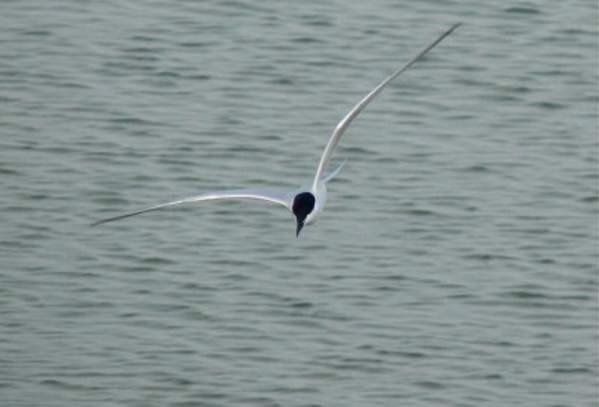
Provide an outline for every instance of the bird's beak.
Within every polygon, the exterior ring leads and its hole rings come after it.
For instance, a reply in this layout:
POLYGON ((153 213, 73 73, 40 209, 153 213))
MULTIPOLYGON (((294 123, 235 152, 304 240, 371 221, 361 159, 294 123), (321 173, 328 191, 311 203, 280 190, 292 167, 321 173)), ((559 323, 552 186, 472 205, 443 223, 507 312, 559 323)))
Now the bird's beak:
POLYGON ((304 225, 304 222, 302 221, 297 221, 296 236, 297 237, 299 237, 299 234, 302 229, 304 225))

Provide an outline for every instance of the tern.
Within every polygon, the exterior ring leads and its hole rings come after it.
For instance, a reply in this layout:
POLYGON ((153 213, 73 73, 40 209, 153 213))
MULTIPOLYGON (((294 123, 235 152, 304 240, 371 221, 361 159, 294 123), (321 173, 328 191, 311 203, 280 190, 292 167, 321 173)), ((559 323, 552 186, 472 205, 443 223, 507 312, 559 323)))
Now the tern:
POLYGON ((303 227, 313 223, 323 211, 326 202, 327 192, 327 183, 335 177, 343 167, 343 163, 330 173, 325 174, 325 170, 342 136, 349 125, 358 115, 390 82, 408 69, 462 24, 458 23, 452 26, 410 60, 402 67, 393 72, 353 107, 337 125, 330 137, 318 164, 316 172, 312 180, 298 189, 243 189, 216 191, 206 193, 177 200, 153 206, 133 212, 123 214, 94 222, 90 226, 94 226, 181 204, 217 200, 260 200, 280 204, 292 212, 296 220, 296 237, 298 237, 303 227))

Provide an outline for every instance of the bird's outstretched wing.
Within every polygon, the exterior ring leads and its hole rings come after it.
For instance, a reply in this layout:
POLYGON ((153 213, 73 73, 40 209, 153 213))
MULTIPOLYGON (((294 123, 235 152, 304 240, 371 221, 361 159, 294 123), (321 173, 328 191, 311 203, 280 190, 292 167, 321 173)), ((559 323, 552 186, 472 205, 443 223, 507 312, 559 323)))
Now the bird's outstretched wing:
POLYGON ((157 210, 181 204, 204 201, 217 200, 238 200, 243 199, 267 201, 282 205, 289 209, 291 207, 294 194, 293 190, 273 189, 237 189, 239 190, 216 191, 177 200, 153 206, 140 210, 100 220, 91 224, 91 226, 96 226, 105 223, 114 221, 157 210))
POLYGON ((433 42, 421 51, 405 65, 390 75, 368 94, 357 104, 353 108, 337 125, 325 148, 317 168, 313 184, 313 188, 315 188, 323 173, 341 137, 345 130, 356 116, 385 88, 387 84, 409 68, 457 28, 462 23, 456 23, 433 42))

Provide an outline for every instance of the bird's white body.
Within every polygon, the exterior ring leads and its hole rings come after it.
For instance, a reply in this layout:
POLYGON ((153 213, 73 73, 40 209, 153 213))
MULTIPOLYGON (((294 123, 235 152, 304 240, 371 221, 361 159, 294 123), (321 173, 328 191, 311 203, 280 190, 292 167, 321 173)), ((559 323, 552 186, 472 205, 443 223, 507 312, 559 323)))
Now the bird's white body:
POLYGON ((313 211, 306 217, 305 224, 308 225, 314 223, 319 217, 324 209, 326 203, 327 195, 326 181, 322 179, 315 184, 317 185, 312 185, 311 193, 315 196, 315 205, 313 211))
POLYGON ((459 23, 454 25, 421 51, 405 65, 391 74, 362 99, 359 103, 354 106, 336 126, 323 152, 314 177, 308 184, 298 190, 280 189, 247 189, 215 191, 154 206, 137 211, 101 220, 91 225, 97 225, 168 207, 185 203, 214 200, 233 199, 249 199, 266 201, 276 203, 285 206, 297 217, 297 228, 296 235, 298 235, 304 225, 314 223, 321 214, 325 207, 327 196, 327 189, 326 184, 338 174, 344 164, 342 164, 328 175, 323 174, 329 163, 336 147, 346 129, 356 116, 394 79, 409 68, 458 27, 459 23))

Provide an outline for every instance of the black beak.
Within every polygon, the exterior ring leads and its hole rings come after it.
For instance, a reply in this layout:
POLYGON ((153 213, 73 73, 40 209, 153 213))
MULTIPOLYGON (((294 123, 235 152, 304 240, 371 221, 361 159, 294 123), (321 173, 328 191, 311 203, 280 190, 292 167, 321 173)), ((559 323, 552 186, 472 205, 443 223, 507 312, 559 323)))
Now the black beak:
POLYGON ((296 233, 296 237, 299 237, 299 234, 302 229, 304 226, 304 222, 298 220, 297 222, 296 233))

